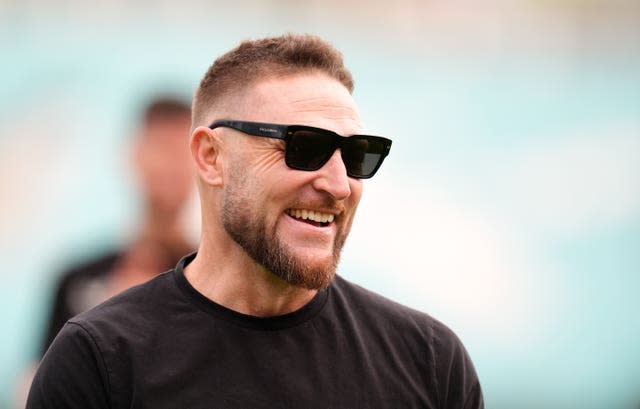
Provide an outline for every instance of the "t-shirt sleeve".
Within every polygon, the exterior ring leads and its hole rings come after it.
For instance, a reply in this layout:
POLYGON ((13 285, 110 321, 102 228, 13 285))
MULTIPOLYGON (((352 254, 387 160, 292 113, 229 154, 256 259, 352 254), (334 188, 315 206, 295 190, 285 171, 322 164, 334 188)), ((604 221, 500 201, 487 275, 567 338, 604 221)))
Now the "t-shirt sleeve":
POLYGON ((34 378, 29 394, 26 409, 59 408, 107 409, 110 405, 108 392, 109 388, 107 371, 99 349, 90 334, 79 324, 70 322, 65 325, 53 342, 41 362, 34 378))
POLYGON ((459 338, 448 328, 442 327, 435 331, 436 370, 441 408, 452 409, 484 409, 483 395, 477 374, 471 359, 459 338))

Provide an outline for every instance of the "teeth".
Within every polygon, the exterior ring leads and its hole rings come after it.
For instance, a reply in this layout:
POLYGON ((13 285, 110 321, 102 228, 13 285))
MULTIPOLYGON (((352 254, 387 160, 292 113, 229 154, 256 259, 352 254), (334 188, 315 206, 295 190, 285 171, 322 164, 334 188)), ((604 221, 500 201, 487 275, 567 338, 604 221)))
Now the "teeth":
POLYGON ((296 209, 288 209, 287 213, 297 219, 309 220, 321 223, 333 222, 334 218, 334 214, 326 214, 310 210, 302 209, 304 210, 296 209))

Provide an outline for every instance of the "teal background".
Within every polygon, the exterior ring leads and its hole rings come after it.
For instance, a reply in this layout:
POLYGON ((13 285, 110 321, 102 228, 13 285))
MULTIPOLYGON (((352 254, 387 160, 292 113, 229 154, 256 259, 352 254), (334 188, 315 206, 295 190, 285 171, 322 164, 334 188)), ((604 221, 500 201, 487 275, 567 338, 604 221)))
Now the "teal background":
POLYGON ((364 197, 340 266, 341 274, 394 299, 434 315, 456 330, 471 353, 482 381, 488 408, 577 408, 638 409, 640 405, 640 6, 637 1, 333 1, 139 1, 134 5, 124 1, 5 1, 0 1, 0 256, 2 260, 0 306, 0 407, 11 407, 18 377, 35 358, 56 273, 68 263, 125 240, 138 211, 127 163, 126 144, 138 105, 151 93, 170 90, 189 97, 212 60, 244 39, 292 31, 318 33, 341 49, 356 80, 355 96, 368 131, 393 138, 393 150, 376 178, 365 182, 364 197))

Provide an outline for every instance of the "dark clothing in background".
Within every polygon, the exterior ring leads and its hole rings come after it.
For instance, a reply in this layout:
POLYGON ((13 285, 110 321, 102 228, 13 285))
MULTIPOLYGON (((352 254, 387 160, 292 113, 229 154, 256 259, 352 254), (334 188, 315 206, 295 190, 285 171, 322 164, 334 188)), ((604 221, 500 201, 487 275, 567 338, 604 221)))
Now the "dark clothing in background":
POLYGON ((261 318, 240 314, 213 302, 196 291, 185 278, 182 268, 193 259, 193 254, 182 260, 175 269, 122 293, 97 307, 70 320, 60 333, 43 359, 30 392, 27 408, 221 408, 483 408, 482 393, 475 370, 461 342, 450 329, 428 315, 400 305, 338 277, 331 285, 300 310, 279 317, 261 318))
POLYGON ((145 264, 138 267, 143 271, 151 271, 150 277, 161 271, 166 271, 175 266, 185 252, 190 251, 187 247, 173 248, 158 241, 147 240, 143 242, 144 247, 140 246, 136 248, 130 247, 115 251, 106 252, 99 256, 78 264, 62 273, 56 285, 53 302, 49 314, 49 319, 46 325, 46 331, 40 354, 44 354, 57 334, 67 321, 74 316, 90 309, 112 297, 118 290, 114 290, 113 282, 118 266, 122 267, 123 260, 132 254, 141 254, 140 248, 150 251, 150 256, 146 253, 153 261, 152 265, 145 264))
POLYGON ((104 288, 109 275, 122 253, 113 251, 80 264, 62 273, 56 287, 52 307, 49 314, 44 341, 40 353, 44 354, 63 325, 72 317, 93 307, 106 300, 104 288))

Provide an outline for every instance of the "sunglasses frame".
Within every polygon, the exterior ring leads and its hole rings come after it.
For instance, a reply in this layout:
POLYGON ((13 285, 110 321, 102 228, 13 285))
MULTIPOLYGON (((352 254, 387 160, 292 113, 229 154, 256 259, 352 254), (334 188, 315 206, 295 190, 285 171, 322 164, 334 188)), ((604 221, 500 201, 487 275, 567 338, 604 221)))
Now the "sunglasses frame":
POLYGON ((321 128, 302 125, 286 125, 267 123, 233 120, 216 120, 208 127, 211 129, 222 127, 230 128, 253 136, 264 137, 285 140, 285 162, 287 166, 293 169, 307 171, 315 171, 323 167, 337 149, 341 149, 341 155, 349 177, 360 179, 367 179, 373 177, 380 167, 390 150, 392 142, 390 139, 378 136, 366 135, 356 135, 342 136, 332 131, 321 128), (330 136, 332 149, 326 159, 316 167, 302 167, 290 163, 288 154, 294 132, 305 131, 330 136), (360 175, 352 173, 344 161, 344 148, 354 141, 354 139, 373 141, 381 143, 382 147, 381 155, 372 171, 365 175, 360 175))

